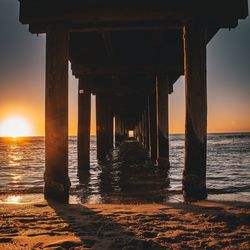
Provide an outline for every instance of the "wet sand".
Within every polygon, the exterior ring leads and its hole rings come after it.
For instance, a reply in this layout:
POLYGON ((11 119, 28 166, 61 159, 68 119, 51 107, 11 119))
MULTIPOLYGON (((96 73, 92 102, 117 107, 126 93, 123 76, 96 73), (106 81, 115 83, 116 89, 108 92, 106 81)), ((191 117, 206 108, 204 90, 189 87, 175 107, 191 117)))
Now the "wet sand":
POLYGON ((109 249, 115 250, 152 249, 250 249, 250 203, 239 203, 204 201, 203 202, 187 203, 147 204, 136 205, 122 204, 98 204, 94 205, 86 204, 69 204, 65 205, 52 203, 42 202, 27 204, 0 204, 0 248, 5 250, 12 249, 98 249, 102 250, 109 249))

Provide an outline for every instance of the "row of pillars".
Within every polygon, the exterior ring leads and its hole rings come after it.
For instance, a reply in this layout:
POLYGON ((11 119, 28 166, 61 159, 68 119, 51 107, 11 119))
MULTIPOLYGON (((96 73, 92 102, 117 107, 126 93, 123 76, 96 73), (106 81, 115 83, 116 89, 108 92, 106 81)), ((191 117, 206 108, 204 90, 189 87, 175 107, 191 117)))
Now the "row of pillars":
MULTIPOLYGON (((44 176, 45 182, 45 198, 66 201, 69 196, 70 182, 68 174, 68 49, 69 43, 68 30, 64 24, 56 23, 48 25, 46 41, 46 94, 45 131, 46 141, 45 172, 44 176)), ((206 180, 206 146, 207 112, 206 69, 206 29, 197 23, 190 22, 183 27, 185 88, 186 107, 185 136, 185 159, 183 175, 183 186, 184 196, 196 199, 202 199, 207 196, 205 178, 206 180)), ((152 159, 168 161, 168 85, 166 80, 159 77, 155 89, 148 98, 148 107, 144 112, 141 120, 136 129, 136 136, 140 135, 140 140, 144 142, 146 148, 148 148, 152 159), (141 133, 143 130, 148 132, 141 133)), ((96 112, 97 118, 97 150, 98 158, 102 158, 113 145, 113 115, 110 103, 108 97, 97 95, 96 100, 97 108, 96 112)), ((79 161, 81 166, 89 166, 89 160, 90 110, 90 93, 81 89, 81 80, 79 83, 79 111, 82 115, 79 118, 78 147, 85 149, 78 152, 79 161)), ((117 121, 116 136, 118 140, 127 135, 128 131, 122 120, 118 118, 117 121)))
MULTIPOLYGON (((96 124, 97 146, 97 159, 101 160, 105 159, 107 154, 113 149, 114 139, 113 126, 114 122, 114 115, 112 99, 108 95, 96 94, 96 124)), ((90 125, 91 97, 91 93, 85 90, 84 89, 84 78, 80 78, 79 84, 78 95, 78 134, 77 138, 78 146, 78 170, 89 170, 90 160, 90 125)), ((116 132, 123 132, 118 130, 116 125, 116 132)), ((125 137, 125 130, 123 136, 123 138, 125 137)), ((116 122, 117 126, 120 124, 116 122)), ((119 140, 120 142, 121 137, 120 135, 119 140)), ((116 137, 116 142, 118 139, 116 137)))
POLYGON ((157 76, 152 90, 150 94, 147 98, 147 102, 146 107, 141 114, 141 118, 138 123, 135 127, 135 137, 138 141, 142 143, 144 147, 149 153, 150 158, 154 164, 160 167, 169 168, 169 134, 168 111, 168 98, 170 83, 168 76, 157 76))

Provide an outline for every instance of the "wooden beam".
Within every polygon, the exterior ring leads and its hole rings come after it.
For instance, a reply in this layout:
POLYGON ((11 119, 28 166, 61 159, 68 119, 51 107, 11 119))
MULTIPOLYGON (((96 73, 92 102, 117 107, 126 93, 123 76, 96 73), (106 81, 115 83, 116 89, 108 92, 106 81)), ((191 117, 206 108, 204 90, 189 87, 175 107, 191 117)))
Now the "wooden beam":
POLYGON ((183 184, 184 196, 188 199, 203 199, 207 197, 206 184, 206 150, 207 140, 206 136, 207 130, 207 91, 206 82, 207 84, 206 75, 206 31, 204 27, 199 24, 191 21, 184 26, 183 34, 184 44, 185 84, 186 106, 185 142, 185 164, 183 174, 183 184))
POLYGON ((159 62, 159 60, 161 52, 163 37, 162 39, 163 33, 159 31, 155 31, 153 32, 152 33, 152 54, 153 60, 151 61, 155 62, 159 62))
POLYGON ((222 20, 225 18, 245 18, 248 14, 248 5, 247 0, 219 0, 221 1, 211 0, 207 1, 193 0, 185 1, 187 0, 166 1, 162 0, 143 0, 117 1, 113 0, 105 1, 105 6, 99 1, 85 1, 73 0, 69 1, 65 0, 38 0, 20 0, 20 19, 22 23, 26 24, 38 22, 59 22, 66 21, 75 23, 76 22, 88 22, 109 21, 121 21, 156 20, 189 20, 193 18, 210 18, 214 19, 218 18, 222 20))
MULTIPOLYGON (((110 23, 104 22, 106 23, 99 22, 94 24, 94 26, 92 22, 90 23, 73 23, 69 24, 69 31, 72 33, 80 33, 78 32, 85 33, 103 33, 117 32, 140 31, 153 31, 176 30, 182 30, 182 23, 178 22, 169 21, 153 22, 147 23, 140 21, 142 22, 132 22, 126 23, 122 22, 110 23)), ((40 23, 30 23, 29 27, 29 31, 34 34, 41 33, 45 33, 46 29, 47 23, 42 23, 38 22, 40 23)), ((228 26, 228 21, 227 24, 228 26)))
POLYGON ((91 99, 91 95, 89 91, 84 90, 84 78, 79 79, 78 96, 78 148, 78 169, 81 170, 89 170, 90 162, 90 121, 91 99))
POLYGON ((110 64, 111 63, 115 60, 115 54, 114 49, 112 43, 112 39, 111 32, 102 32, 102 35, 104 42, 107 54, 110 64))
MULTIPOLYGON (((109 76, 104 76, 98 75, 100 76, 93 76, 85 77, 89 80, 84 81, 84 89, 89 90, 93 94, 104 94, 108 95, 112 97, 116 96, 116 104, 119 103, 119 105, 123 102, 126 103, 126 100, 130 100, 136 96, 136 100, 143 98, 149 94, 150 88, 150 82, 152 77, 150 77, 143 75, 120 76, 119 81, 109 76)), ((115 109, 118 105, 115 105, 115 109)))
POLYGON ((85 64, 87 65, 72 64, 72 73, 78 77, 84 75, 131 75, 135 74, 140 75, 140 74, 145 75, 162 74, 173 73, 177 73, 182 74, 183 70, 182 65, 172 65, 174 64, 166 65, 149 64, 143 65, 144 64, 139 65, 131 64, 122 64, 124 65, 118 64, 85 64))
MULTIPOLYGON (((121 23, 117 22, 113 23, 104 23, 100 22, 92 24, 94 22, 88 23, 68 23, 69 33, 95 33, 118 32, 141 31, 157 31, 178 30, 182 30, 183 25, 182 21, 163 21, 157 22, 152 22, 146 23, 142 21, 138 23, 138 22, 121 23)), ((209 19, 205 20, 199 20, 209 29, 231 28, 235 28, 238 24, 238 19, 234 18, 219 20, 214 19, 210 20, 209 19)), ((46 33, 47 23, 34 22, 29 24, 29 31, 33 34, 37 34, 46 33)))
POLYGON ((68 32, 63 24, 52 24, 47 28, 46 47, 46 73, 45 116, 45 175, 44 173, 45 186, 44 190, 46 199, 50 199, 63 201, 67 201, 69 197, 70 180, 68 174, 68 32))

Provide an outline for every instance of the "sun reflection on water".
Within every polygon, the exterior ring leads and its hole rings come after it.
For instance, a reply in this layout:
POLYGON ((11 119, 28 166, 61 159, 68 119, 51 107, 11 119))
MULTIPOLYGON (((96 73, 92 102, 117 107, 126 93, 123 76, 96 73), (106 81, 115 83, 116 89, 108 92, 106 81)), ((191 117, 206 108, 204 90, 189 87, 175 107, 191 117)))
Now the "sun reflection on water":
POLYGON ((87 200, 88 203, 91 204, 98 204, 102 203, 102 196, 99 194, 92 194, 91 196, 90 194, 87 200))
POLYGON ((16 194, 12 194, 10 195, 1 195, 0 198, 0 204, 14 204, 12 205, 19 204, 29 204, 39 202, 44 202, 44 198, 42 194, 19 194, 21 195, 16 194))
POLYGON ((17 175, 13 173, 11 175, 13 180, 16 181, 21 179, 23 177, 21 175, 17 175))
POLYGON ((9 196, 5 199, 4 203, 11 204, 19 204, 21 200, 21 196, 15 195, 11 195, 9 196))

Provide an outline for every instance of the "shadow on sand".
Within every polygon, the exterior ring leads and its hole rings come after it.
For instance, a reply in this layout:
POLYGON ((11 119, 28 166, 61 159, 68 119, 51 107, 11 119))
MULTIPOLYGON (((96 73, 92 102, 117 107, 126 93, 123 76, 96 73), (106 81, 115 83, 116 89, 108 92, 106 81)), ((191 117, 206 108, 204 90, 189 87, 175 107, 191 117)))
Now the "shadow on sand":
MULTIPOLYGON (((117 223, 114 218, 119 216, 117 213, 110 213, 107 209, 104 216, 99 209, 92 209, 80 204, 60 204, 52 202, 49 202, 49 206, 54 209, 56 213, 64 222, 68 224, 68 231, 72 232, 79 238, 81 242, 71 242, 67 241, 49 245, 45 247, 58 247, 58 249, 98 249, 103 250, 107 249, 118 250, 131 250, 135 249, 140 250, 148 249, 157 250, 161 250, 166 249, 159 244, 150 240, 144 240, 137 237, 135 233, 128 228, 128 224, 124 223, 117 223)), ((119 215, 130 216, 131 212, 122 211, 119 215)), ((100 204, 100 209, 102 208, 100 204)))
POLYGON ((64 205, 49 202, 49 205, 64 222, 68 224, 67 230, 72 233, 81 240, 77 242, 66 241, 46 246, 49 247, 59 247, 55 249, 84 249, 137 250, 151 249, 155 250, 168 249, 190 249, 194 248, 203 249, 207 247, 210 249, 216 249, 226 247, 240 246, 240 244, 247 244, 250 238, 249 231, 250 222, 249 204, 245 203, 243 208, 243 204, 240 204, 240 208, 236 206, 231 206, 217 202, 187 203, 169 203, 165 205, 156 205, 148 204, 133 206, 134 205, 108 204, 91 205, 71 204, 64 205))

